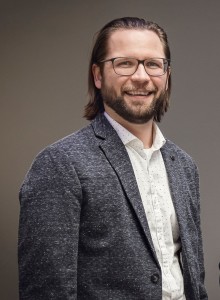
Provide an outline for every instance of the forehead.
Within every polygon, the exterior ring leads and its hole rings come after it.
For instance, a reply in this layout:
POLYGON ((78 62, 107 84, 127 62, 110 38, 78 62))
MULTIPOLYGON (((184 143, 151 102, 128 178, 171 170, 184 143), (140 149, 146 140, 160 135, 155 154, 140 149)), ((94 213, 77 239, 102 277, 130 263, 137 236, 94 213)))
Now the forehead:
POLYGON ((152 31, 145 29, 142 30, 138 29, 120 29, 111 33, 108 42, 107 49, 107 53, 108 57, 127 56, 133 56, 138 58, 155 57, 164 57, 164 50, 163 45, 157 34, 152 31))

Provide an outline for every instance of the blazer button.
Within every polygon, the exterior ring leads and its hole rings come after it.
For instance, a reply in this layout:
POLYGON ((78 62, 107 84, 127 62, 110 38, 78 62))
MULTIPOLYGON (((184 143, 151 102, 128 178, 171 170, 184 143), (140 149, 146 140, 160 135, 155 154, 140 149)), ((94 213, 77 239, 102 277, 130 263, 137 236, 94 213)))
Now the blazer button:
POLYGON ((159 274, 154 274, 152 275, 151 276, 151 282, 155 284, 158 283, 159 279, 159 274))

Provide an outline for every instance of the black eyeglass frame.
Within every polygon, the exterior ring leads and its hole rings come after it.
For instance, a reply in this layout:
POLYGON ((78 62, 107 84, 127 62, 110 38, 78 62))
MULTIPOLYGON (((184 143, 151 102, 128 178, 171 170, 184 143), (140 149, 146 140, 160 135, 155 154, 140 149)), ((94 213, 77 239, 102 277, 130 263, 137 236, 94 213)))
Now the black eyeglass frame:
POLYGON ((100 61, 99 62, 99 63, 112 62, 112 66, 115 73, 120 76, 132 76, 137 70, 140 64, 142 64, 144 67, 145 71, 149 76, 154 77, 159 77, 164 75, 167 71, 170 66, 171 60, 166 58, 150 58, 142 60, 137 59, 133 57, 115 57, 113 58, 100 61), (123 75, 119 74, 115 71, 114 64, 114 60, 121 58, 135 59, 138 63, 136 70, 131 74, 127 75, 123 75), (159 75, 150 75, 146 70, 144 63, 146 61, 156 60, 157 59, 161 59, 163 60, 164 68, 164 73, 159 75))

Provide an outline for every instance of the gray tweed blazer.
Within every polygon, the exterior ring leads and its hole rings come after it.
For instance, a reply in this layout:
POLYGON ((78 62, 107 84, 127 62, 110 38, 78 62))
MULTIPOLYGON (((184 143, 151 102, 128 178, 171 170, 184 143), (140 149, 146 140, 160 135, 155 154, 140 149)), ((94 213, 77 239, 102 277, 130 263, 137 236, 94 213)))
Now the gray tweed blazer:
MULTIPOLYGON (((18 251, 19 265, 20 299, 37 300, 48 300, 52 299, 71 300, 162 300, 162 289, 161 270, 154 249, 146 217, 132 167, 126 150, 117 134, 103 115, 99 115, 91 124, 77 132, 49 146, 38 155, 26 176, 20 191, 20 218, 18 251)), ((171 193, 179 224, 182 247, 182 265, 186 296, 187 300, 208 299, 204 285, 204 270, 200 221, 199 192, 198 172, 194 163, 188 155, 174 144, 167 140, 161 151, 168 175, 171 193)))

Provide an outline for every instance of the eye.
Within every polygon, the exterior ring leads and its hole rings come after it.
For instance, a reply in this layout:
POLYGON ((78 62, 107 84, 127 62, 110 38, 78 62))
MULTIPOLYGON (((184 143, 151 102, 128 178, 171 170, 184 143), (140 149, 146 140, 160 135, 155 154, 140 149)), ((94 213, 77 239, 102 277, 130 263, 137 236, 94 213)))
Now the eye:
POLYGON ((118 58, 120 59, 115 60, 115 62, 114 62, 116 67, 119 68, 131 68, 135 66, 135 61, 132 59, 122 58, 118 58))
POLYGON ((151 61, 146 61, 145 66, 148 68, 152 69, 159 68, 163 68, 163 64, 162 61, 158 60, 149 60, 151 61))

